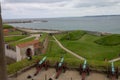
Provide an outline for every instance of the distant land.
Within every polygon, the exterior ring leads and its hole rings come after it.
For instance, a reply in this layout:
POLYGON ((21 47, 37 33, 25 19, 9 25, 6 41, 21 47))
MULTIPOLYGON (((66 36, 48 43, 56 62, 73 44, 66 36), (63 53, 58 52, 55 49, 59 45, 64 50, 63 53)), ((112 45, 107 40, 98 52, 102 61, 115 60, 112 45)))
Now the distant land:
POLYGON ((94 17, 92 18, 97 17, 120 17, 120 15, 97 15, 95 16, 89 16, 75 17, 64 17, 52 18, 25 18, 21 19, 23 18, 19 19, 3 19, 3 23, 6 23, 4 24, 9 23, 28 23, 41 22, 48 22, 48 20, 46 19, 53 19, 66 18, 83 18, 88 17, 86 18, 91 17, 91 18, 94 17))
POLYGON ((119 16, 120 16, 120 15, 97 15, 95 16, 83 16, 86 17, 112 17, 112 16, 114 17, 117 16, 115 17, 119 16))

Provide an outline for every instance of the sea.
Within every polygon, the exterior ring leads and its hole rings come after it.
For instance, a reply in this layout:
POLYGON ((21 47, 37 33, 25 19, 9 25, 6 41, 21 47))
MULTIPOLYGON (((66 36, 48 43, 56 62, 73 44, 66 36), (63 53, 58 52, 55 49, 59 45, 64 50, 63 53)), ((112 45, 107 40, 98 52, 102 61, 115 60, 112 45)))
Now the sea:
POLYGON ((63 31, 70 30, 81 30, 96 31, 100 32, 115 33, 120 34, 120 15, 118 16, 94 16, 78 17, 71 17, 55 18, 45 18, 40 20, 46 20, 42 22, 43 21, 37 21, 30 23, 15 23, 9 24, 14 26, 17 27, 26 28, 37 29, 41 29, 56 30, 65 30, 63 31))

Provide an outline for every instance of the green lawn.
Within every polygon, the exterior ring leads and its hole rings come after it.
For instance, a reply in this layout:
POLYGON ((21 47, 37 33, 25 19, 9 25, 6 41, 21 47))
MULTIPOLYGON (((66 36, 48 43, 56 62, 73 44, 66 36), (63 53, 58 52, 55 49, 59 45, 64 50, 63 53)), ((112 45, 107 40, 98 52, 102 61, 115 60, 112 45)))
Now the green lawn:
POLYGON ((35 37, 31 37, 33 38, 29 38, 22 40, 11 43, 10 44, 11 46, 15 46, 19 44, 31 41, 35 39, 35 37))
POLYGON ((7 42, 13 42, 19 40, 23 38, 27 37, 29 36, 23 35, 19 36, 12 36, 4 37, 5 42, 9 43, 7 42))
MULTIPOLYGON (((60 42, 67 48, 71 50, 79 55, 80 55, 86 58, 87 59, 87 63, 89 64, 91 68, 97 69, 106 70, 109 65, 110 67, 110 63, 104 61, 105 58, 109 60, 110 59, 117 57, 120 51, 120 45, 111 46, 107 46, 101 45, 97 43, 94 42, 103 38, 105 37, 103 36, 99 36, 91 35, 81 31, 79 32, 77 31, 76 33, 74 30, 73 34, 72 32, 65 34, 63 34, 55 35, 60 42), (69 36, 68 38, 65 38, 65 36, 69 36), (72 35, 72 38, 70 37, 72 35), (77 37, 78 36, 80 37, 77 37)), ((68 67, 71 68, 78 68, 81 63, 83 63, 84 62, 78 59, 72 55, 66 52, 58 46, 58 45, 55 41, 50 35, 49 37, 49 43, 48 48, 46 54, 41 54, 37 56, 34 56, 32 61, 28 61, 27 59, 22 60, 22 61, 11 64, 7 66, 7 70, 9 74, 16 73, 14 72, 18 71, 27 66, 29 66, 35 63, 37 61, 35 60, 40 60, 45 56, 47 56, 47 58, 50 62, 50 65, 54 66, 57 61, 60 61, 60 59, 63 55, 64 57, 68 67)), ((35 37, 20 41, 17 41, 11 44, 14 45, 14 46, 20 43, 22 43, 34 40, 35 37)), ((116 62, 115 61, 115 66, 116 66, 120 67, 120 61, 116 62)), ((40 41, 43 41, 46 34, 41 37, 40 41)))
POLYGON ((15 30, 16 31, 9 32, 8 35, 21 35, 23 33, 21 31, 15 30))
POLYGON ((74 31, 72 32, 67 32, 66 34, 60 35, 60 37, 61 35, 60 40, 77 40, 81 38, 85 33, 86 35, 86 32, 84 31, 74 31))
POLYGON ((73 56, 70 54, 66 52, 58 46, 58 45, 54 40, 52 37, 49 38, 50 40, 46 54, 43 55, 47 56, 51 61, 52 59, 53 64, 54 63, 57 61, 59 61, 62 56, 65 58, 65 62, 67 62, 69 66, 76 67, 74 66, 79 65, 80 64, 81 60, 77 59, 73 56), (73 58, 74 60, 75 61, 72 60, 73 58), (77 64, 76 65, 76 63, 77 63, 77 64), (79 64, 78 64, 78 63, 79 63, 79 64))
POLYGON ((72 67, 78 67, 79 65, 82 61, 81 61, 77 59, 73 56, 69 54, 60 48, 52 38, 53 37, 49 37, 50 39, 50 40, 46 54, 41 54, 38 56, 34 56, 32 61, 28 61, 27 59, 22 60, 22 61, 11 64, 7 66, 7 70, 9 74, 16 73, 14 72, 18 71, 27 66, 29 66, 35 63, 37 61, 35 60, 40 60, 45 56, 47 56, 47 60, 51 61, 50 62, 50 65, 54 66, 57 61, 61 61, 60 60, 63 55, 65 59, 65 61, 67 64, 68 65, 72 67))
MULTIPOLYGON (((46 54, 41 54, 37 56, 34 56, 32 61, 28 61, 27 59, 22 60, 22 61, 11 64, 7 66, 7 70, 9 74, 16 73, 14 72, 18 71, 27 66, 29 66, 35 63, 37 61, 35 60, 40 60, 45 56, 47 56, 47 60, 51 61, 50 62, 50 65, 54 66, 57 61, 60 61, 60 59, 63 55, 65 59, 65 61, 67 64, 68 68, 79 68, 79 65, 84 62, 78 59, 72 55, 68 53, 61 49, 55 41, 50 35, 49 37, 49 41, 50 39, 48 47, 46 54)), ((91 68, 98 69, 106 70, 109 65, 110 67, 110 63, 104 61, 98 60, 100 59, 96 60, 95 61, 96 57, 92 57, 90 61, 90 59, 88 60, 87 61, 91 68)), ((82 43, 81 41, 85 42, 84 43, 89 41, 91 42, 87 43, 85 44, 92 45, 90 44, 94 45, 97 45, 98 47, 98 44, 92 42, 95 40, 100 38, 99 37, 91 35, 85 34, 87 35, 82 36, 78 41, 77 39, 77 45, 80 41, 82 43), (88 36, 89 38, 89 39, 87 38, 88 36), (94 39, 92 38, 95 37, 94 39)), ((120 63, 118 62, 115 63, 116 66, 120 66, 120 63)), ((74 43, 75 41, 69 41, 70 44, 72 42, 74 43)), ((62 43, 67 42, 66 45, 68 42, 68 41, 61 41, 64 42, 62 43)), ((75 46, 78 47, 79 47, 79 45, 75 46)), ((90 51, 89 48, 88 50, 90 51)), ((86 49, 85 51, 87 52, 86 49)), ((77 50, 76 52, 78 52, 77 50)))
POLYGON ((115 63, 116 66, 120 66, 120 61, 118 61, 116 62, 115 63))
POLYGON ((118 57, 118 56, 120 52, 120 45, 114 46, 106 46, 100 45, 95 43, 95 41, 100 39, 104 37, 100 36, 102 37, 88 34, 85 34, 80 38, 76 40, 61 40, 63 37, 61 35, 66 35, 64 34, 60 34, 60 35, 56 35, 56 36, 63 45, 67 48, 81 56, 89 60, 96 60, 103 61, 104 59, 108 59, 108 60, 118 57))

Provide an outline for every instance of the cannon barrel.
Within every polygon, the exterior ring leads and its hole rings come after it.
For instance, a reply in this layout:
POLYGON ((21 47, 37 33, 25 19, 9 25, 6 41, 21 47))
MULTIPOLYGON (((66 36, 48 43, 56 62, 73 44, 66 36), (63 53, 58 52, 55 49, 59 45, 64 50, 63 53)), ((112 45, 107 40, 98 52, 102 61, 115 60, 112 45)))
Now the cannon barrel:
POLYGON ((43 67, 47 70, 48 66, 48 62, 46 60, 47 57, 45 56, 46 57, 42 58, 43 59, 38 62, 38 66, 35 68, 37 69, 34 75, 35 76, 38 74, 43 67))
POLYGON ((61 57, 61 59, 59 63, 57 61, 56 66, 56 71, 57 73, 55 78, 57 79, 62 72, 62 71, 65 72, 66 70, 66 66, 64 62, 64 57, 61 57))
POLYGON ((62 57, 60 63, 59 61, 58 67, 61 67, 64 61, 64 57, 62 57))
POLYGON ((41 60, 40 61, 38 64, 40 65, 45 61, 47 57, 46 56, 41 60))
POLYGON ((115 73, 115 69, 113 61, 111 64, 111 70, 113 74, 115 73))
POLYGON ((83 68, 84 71, 86 68, 87 61, 85 60, 82 68, 83 68))

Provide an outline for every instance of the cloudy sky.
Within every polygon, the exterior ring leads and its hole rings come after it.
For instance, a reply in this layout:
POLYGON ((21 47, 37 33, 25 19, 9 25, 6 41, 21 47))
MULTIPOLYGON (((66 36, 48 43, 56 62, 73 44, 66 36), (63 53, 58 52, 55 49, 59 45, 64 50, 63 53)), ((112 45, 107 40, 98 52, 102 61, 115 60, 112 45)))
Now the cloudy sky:
POLYGON ((115 15, 120 14, 120 0, 1 0, 2 10, 2 16, 4 19, 19 18, 42 18, 59 17, 75 17, 82 16, 99 15, 115 15))

